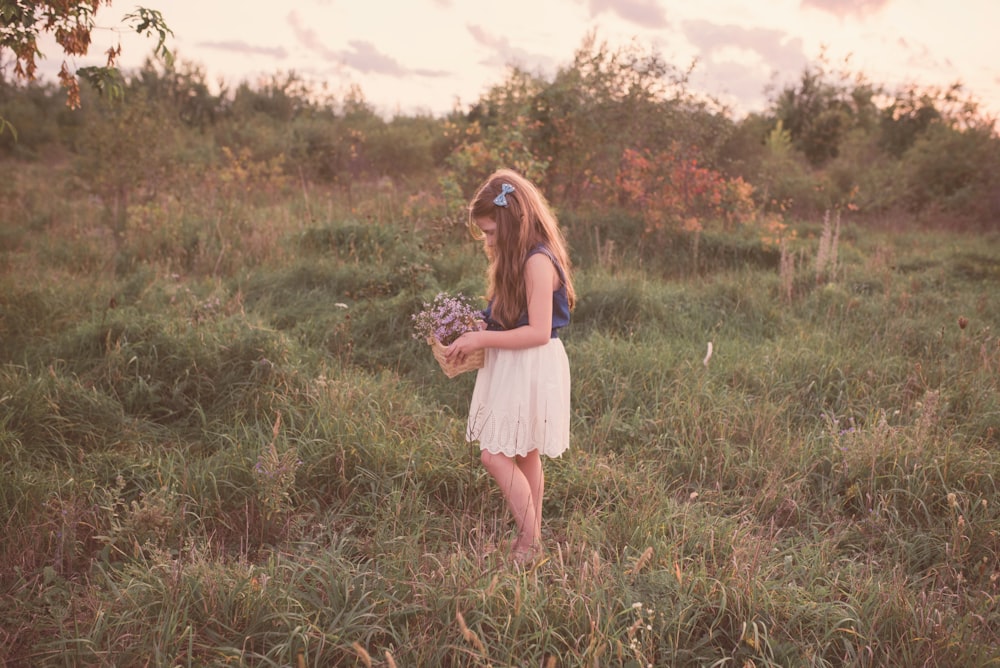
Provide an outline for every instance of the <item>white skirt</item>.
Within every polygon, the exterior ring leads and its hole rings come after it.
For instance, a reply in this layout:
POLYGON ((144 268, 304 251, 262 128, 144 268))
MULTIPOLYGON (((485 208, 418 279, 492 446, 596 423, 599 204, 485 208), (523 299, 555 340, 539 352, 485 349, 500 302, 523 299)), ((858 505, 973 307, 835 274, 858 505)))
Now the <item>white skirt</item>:
POLYGON ((518 350, 486 349, 484 367, 478 370, 470 408, 466 437, 469 442, 479 441, 481 450, 512 457, 536 450, 547 457, 559 457, 569 447, 570 415, 570 375, 568 359, 561 339, 554 338, 541 346, 518 350))

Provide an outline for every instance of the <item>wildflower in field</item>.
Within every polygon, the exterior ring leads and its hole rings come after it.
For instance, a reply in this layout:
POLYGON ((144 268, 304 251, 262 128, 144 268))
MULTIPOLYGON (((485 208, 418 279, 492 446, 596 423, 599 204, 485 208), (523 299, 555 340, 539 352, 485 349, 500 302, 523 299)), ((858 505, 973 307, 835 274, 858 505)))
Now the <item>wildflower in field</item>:
POLYGON ((431 303, 424 303, 422 310, 412 316, 414 327, 413 338, 422 341, 432 338, 447 346, 463 334, 478 328, 478 322, 482 317, 482 312, 474 307, 469 298, 460 293, 452 297, 444 293, 439 293, 431 303))
POLYGON ((302 464, 296 449, 292 447, 279 451, 276 444, 280 430, 281 418, 279 414, 273 426, 273 439, 267 446, 263 447, 252 470, 258 489, 258 495, 269 519, 282 514, 290 502, 290 492, 294 484, 296 471, 302 464))

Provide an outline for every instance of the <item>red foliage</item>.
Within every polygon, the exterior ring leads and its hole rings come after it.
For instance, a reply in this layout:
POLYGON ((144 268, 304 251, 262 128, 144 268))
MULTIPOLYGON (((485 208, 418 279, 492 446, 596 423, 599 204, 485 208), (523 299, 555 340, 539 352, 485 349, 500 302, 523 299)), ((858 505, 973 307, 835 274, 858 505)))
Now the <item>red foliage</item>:
POLYGON ((700 230, 706 221, 716 220, 728 225, 745 222, 752 213, 752 188, 740 179, 729 180, 716 171, 700 165, 696 156, 674 144, 670 149, 658 151, 627 149, 623 152, 616 181, 618 204, 641 212, 646 220, 646 231, 649 235, 675 226, 691 230, 700 230))

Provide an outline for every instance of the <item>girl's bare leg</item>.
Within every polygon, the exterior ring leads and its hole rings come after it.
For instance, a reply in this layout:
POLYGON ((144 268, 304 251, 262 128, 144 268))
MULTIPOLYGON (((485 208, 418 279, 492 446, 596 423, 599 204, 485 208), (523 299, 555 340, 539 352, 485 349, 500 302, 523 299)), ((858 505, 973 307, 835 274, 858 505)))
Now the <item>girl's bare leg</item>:
POLYGON ((528 483, 535 511, 535 531, 533 537, 533 541, 536 545, 541 546, 542 505, 544 490, 544 474, 540 455, 538 450, 533 450, 526 455, 517 457, 516 464, 524 475, 528 483))
POLYGON ((529 550, 540 533, 538 522, 538 512, 534 503, 531 484, 519 464, 514 458, 501 454, 493 454, 483 449, 481 453, 481 460, 484 466, 498 484, 504 496, 518 529, 518 537, 514 545, 514 552, 529 550))

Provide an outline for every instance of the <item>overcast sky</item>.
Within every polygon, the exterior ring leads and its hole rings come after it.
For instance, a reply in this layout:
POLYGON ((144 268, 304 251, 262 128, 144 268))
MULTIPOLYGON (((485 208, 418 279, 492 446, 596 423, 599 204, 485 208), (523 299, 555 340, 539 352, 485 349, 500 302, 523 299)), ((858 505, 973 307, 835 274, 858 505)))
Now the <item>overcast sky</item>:
MULTIPOLYGON (((691 89, 713 95, 731 107, 734 116, 767 107, 768 86, 796 82, 807 63, 817 64, 824 49, 828 60, 853 72, 864 72, 873 83, 894 87, 912 83, 944 87, 958 80, 993 114, 1000 112, 1000 37, 1000 0, 508 0, 499 3, 476 0, 295 0, 288 2, 239 0, 115 0, 111 7, 102 6, 97 15, 100 26, 115 26, 136 4, 161 11, 175 35, 168 43, 179 59, 203 67, 211 84, 223 79, 229 87, 291 70, 310 82, 324 83, 338 96, 351 85, 359 86, 367 101, 383 114, 442 113, 473 103, 490 87, 503 82, 512 63, 548 78, 569 62, 590 32, 614 48, 635 42, 658 53, 681 70, 696 62, 691 89)), ((136 67, 150 52, 154 43, 104 29, 95 34, 92 58, 76 59, 74 66, 98 63, 107 44, 122 39, 124 68, 136 67)), ((63 56, 55 47, 43 45, 47 76, 58 69, 63 56)))

